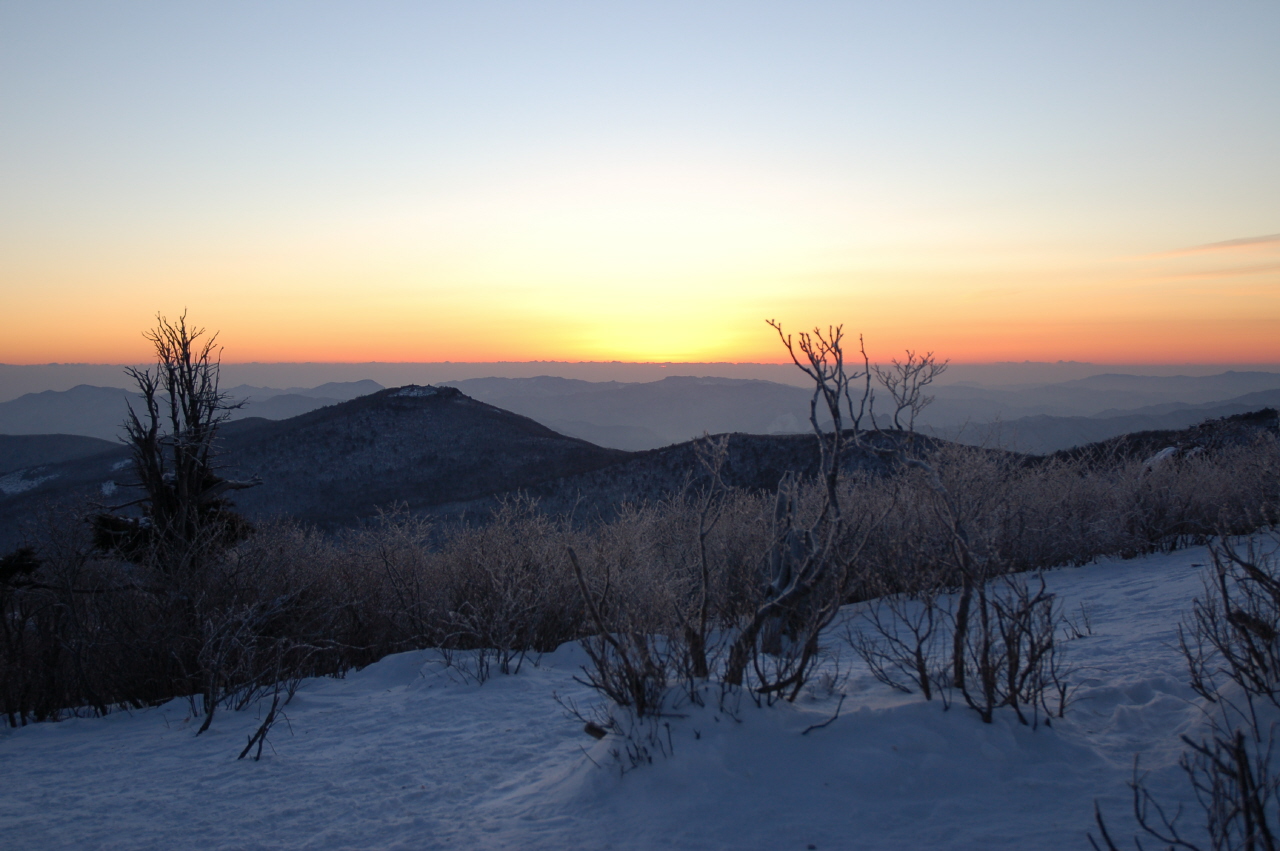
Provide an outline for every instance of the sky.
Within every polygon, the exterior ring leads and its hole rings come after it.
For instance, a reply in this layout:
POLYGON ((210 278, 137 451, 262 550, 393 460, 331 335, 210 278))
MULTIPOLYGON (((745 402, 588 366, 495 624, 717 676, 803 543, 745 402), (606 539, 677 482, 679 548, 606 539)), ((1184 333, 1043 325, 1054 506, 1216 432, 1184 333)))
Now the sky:
POLYGON ((157 311, 219 331, 227 361, 778 361, 784 355, 765 318, 795 330, 841 322, 880 360, 913 347, 961 362, 1082 360, 1100 363, 1280 363, 1280 4, 1272 2, 749 3, 650 2, 78 3, 0 1, 0 363, 140 362, 157 311))

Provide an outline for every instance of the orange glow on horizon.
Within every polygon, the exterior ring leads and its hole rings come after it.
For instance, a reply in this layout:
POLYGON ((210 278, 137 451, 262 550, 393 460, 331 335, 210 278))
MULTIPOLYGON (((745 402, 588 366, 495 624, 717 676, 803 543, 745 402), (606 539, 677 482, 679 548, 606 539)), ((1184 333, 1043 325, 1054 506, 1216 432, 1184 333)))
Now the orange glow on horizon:
MULTIPOLYGON (((1042 321, 1016 324, 970 321, 962 326, 929 323, 909 327, 870 327, 862 330, 871 360, 885 362, 908 348, 932 352, 957 364, 1074 361, 1101 364, 1243 364, 1280 363, 1280 344, 1276 340, 1274 318, 1209 320, 1170 318, 1157 323, 1042 321)), ((761 321, 755 324, 757 341, 739 346, 681 345, 679 339, 662 348, 592 345, 565 347, 544 339, 509 337, 496 346, 462 336, 426 344, 417 339, 370 342, 353 330, 349 338, 310 346, 302 334, 287 339, 255 338, 253 329, 226 322, 219 334, 224 363, 525 363, 724 363, 782 364, 791 363, 773 331, 761 321)), ((28 352, 4 351, 0 363, 17 364, 68 363, 143 363, 150 360, 150 348, 135 330, 136 343, 129 345, 104 333, 84 335, 75 345, 45 345, 28 352)), ((845 347, 850 356, 856 351, 859 329, 847 323, 845 347)), ((812 327, 786 322, 786 331, 795 333, 812 327)))
POLYGON ((362 273, 348 268, 322 269, 320 261, 287 276, 280 270, 237 265, 134 275, 128 269, 96 276, 90 289, 68 272, 6 296, 0 363, 137 363, 151 355, 141 332, 151 326, 157 308, 171 318, 187 308, 191 322, 219 332, 226 362, 478 362, 785 363, 785 354, 765 319, 776 318, 792 333, 840 321, 853 340, 864 334, 871 358, 884 361, 907 348, 930 350, 959 364, 1017 361, 1151 364, 1280 362, 1280 237, 1264 237, 1173 252, 1085 260, 998 250, 906 258, 869 252, 831 259, 823 267, 788 265, 786 257, 760 254, 761 270, 700 263, 617 270, 601 259, 554 274, 551 259, 522 271, 518 255, 492 269, 461 266, 362 273), (187 298, 175 297, 170 279, 184 279, 187 298))

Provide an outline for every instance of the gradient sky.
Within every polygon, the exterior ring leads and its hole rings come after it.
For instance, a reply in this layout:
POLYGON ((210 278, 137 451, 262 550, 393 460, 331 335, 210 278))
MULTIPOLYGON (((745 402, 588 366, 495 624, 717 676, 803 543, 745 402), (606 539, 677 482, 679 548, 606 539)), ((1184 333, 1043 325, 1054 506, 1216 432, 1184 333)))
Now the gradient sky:
POLYGON ((228 361, 777 360, 781 350, 762 320, 775 316, 792 329, 838 321, 865 334, 874 357, 911 345, 959 360, 1280 363, 1280 3, 1254 2, 766 3, 320 3, 72 3, 0 0, 0 362, 131 362, 148 357, 141 334, 158 310, 220 330, 228 361))

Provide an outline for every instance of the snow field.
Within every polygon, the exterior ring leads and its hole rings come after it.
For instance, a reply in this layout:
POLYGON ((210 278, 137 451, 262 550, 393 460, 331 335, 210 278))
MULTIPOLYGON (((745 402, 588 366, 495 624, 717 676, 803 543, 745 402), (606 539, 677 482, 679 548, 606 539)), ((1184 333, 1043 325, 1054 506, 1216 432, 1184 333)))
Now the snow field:
MULTIPOLYGON (((686 707, 669 723, 672 755, 623 774, 610 756, 613 738, 597 742, 566 716, 555 695, 591 707, 599 698, 573 679, 586 655, 568 644, 512 677, 496 674, 483 685, 466 680, 429 650, 398 654, 342 679, 307 680, 272 731, 261 762, 235 758, 267 709, 221 713, 199 738, 185 699, 138 712, 0 730, 0 837, 11 848, 104 848, 511 849, 1085 849, 1096 797, 1118 842, 1132 833, 1127 782, 1138 751, 1151 789, 1171 804, 1190 799, 1176 762, 1183 749, 1177 735, 1203 730, 1203 718, 1177 649, 1176 624, 1200 590, 1203 549, 1050 571, 1046 578, 1068 614, 1088 613, 1093 635, 1066 642, 1066 658, 1081 686, 1064 719, 1032 731, 1003 709, 990 726, 965 707, 898 693, 875 681, 833 627, 827 669, 848 672, 841 716, 823 729, 801 732, 832 717, 839 696, 814 686, 796 704, 757 708, 748 699, 731 715, 716 707, 686 707)), ((842 613, 857 628, 856 605, 842 613)))

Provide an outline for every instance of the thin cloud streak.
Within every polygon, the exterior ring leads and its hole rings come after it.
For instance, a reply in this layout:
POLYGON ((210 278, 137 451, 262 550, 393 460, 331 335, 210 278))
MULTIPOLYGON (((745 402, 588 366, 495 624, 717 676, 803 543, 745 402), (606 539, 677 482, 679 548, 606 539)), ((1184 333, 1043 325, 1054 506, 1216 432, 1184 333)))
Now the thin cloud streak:
POLYGON ((1171 280, 1184 279, 1207 279, 1225 277, 1237 277, 1280 272, 1280 263, 1225 269, 1221 269, 1165 275, 1160 276, 1171 280))
POLYGON ((1229 251, 1237 249, 1280 244, 1280 233, 1229 240, 1158 253, 1151 257, 1175 257, 1229 251))

